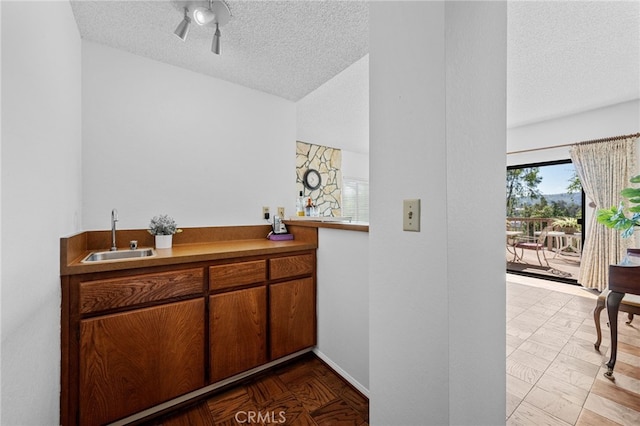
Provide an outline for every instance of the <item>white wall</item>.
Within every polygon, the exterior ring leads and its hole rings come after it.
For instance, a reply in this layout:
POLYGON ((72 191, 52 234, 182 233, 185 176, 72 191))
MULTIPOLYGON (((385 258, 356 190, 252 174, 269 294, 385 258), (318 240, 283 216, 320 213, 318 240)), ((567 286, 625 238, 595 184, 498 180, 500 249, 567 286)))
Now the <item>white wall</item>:
MULTIPOLYGON (((574 143, 590 140, 636 133, 640 131, 640 98, 636 100, 613 105, 568 116, 508 129, 507 134, 507 153, 574 143)), ((549 161, 569 158, 569 147, 512 154, 507 155, 508 165, 514 165, 549 161)))
POLYGON ((446 182, 445 83, 444 4, 440 2, 409 2, 404 4, 374 3, 370 7, 370 224, 370 424, 375 425, 400 424, 448 424, 449 401, 448 364, 449 350, 447 270, 446 182), (402 232, 402 199, 419 198, 423 200, 421 219, 423 233, 402 232), (376 31, 376 28, 394 28, 396 31, 376 31))
POLYGON ((343 178, 355 178, 369 181, 369 153, 360 153, 342 150, 342 166, 343 178))
POLYGON ((317 252, 318 280, 317 294, 318 302, 318 342, 316 353, 364 394, 368 394, 369 386, 369 300, 368 265, 369 235, 365 232, 319 228, 319 247, 317 252))
POLYGON ((51 425, 59 423, 60 359, 60 312, 59 237, 76 231, 80 221, 81 197, 81 43, 69 2, 3 2, 0 6, 2 10, 2 281, 2 389, 1 424, 6 425, 51 425))
POLYGON ((179 226, 239 225, 263 223, 261 218, 262 206, 270 206, 273 212, 279 206, 284 206, 289 213, 295 212, 295 104, 287 100, 83 40, 82 46, 83 156, 83 176, 84 228, 89 229, 105 229, 109 227, 111 208, 118 208, 120 215, 119 228, 145 228, 152 216, 162 213, 173 215, 179 226))
POLYGON ((370 12, 371 229, 370 234, 370 405, 372 425, 504 424, 505 416, 505 297, 504 260, 502 254, 503 204, 506 98, 506 7, 505 3, 465 2, 372 2, 370 12), (421 233, 402 232, 402 199, 419 197, 422 201, 421 233), (379 31, 391 27, 395 31, 379 31))
POLYGON ((504 200, 506 129, 507 12, 505 2, 448 2, 445 8, 447 85, 446 128, 448 265, 449 353, 449 423, 453 425, 496 425, 504 422, 506 407, 505 363, 506 331, 505 317, 504 200))
MULTIPOLYGON (((318 266, 318 337, 317 354, 364 394, 369 394, 369 315, 368 233, 328 229, 319 229, 318 266)), ((297 115, 297 140, 342 149, 342 167, 343 177, 369 180, 369 59, 367 55, 323 85, 296 103, 297 115)))
POLYGON ((367 55, 297 102, 297 136, 298 140, 310 143, 328 146, 354 152, 365 154, 369 152, 369 56, 367 55))

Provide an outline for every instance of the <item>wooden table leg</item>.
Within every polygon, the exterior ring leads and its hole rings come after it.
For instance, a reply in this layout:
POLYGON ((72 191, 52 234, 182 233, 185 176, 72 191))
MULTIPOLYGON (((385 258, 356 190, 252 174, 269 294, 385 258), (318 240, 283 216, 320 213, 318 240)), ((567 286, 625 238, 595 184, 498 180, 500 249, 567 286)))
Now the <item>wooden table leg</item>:
POLYGON ((600 319, 601 311, 605 308, 606 302, 606 298, 601 298, 599 297, 597 301, 596 307, 593 313, 595 326, 596 328, 597 339, 594 345, 595 349, 598 350, 602 341, 602 333, 600 323, 600 319))
POLYGON ((617 333, 618 329, 617 324, 619 306, 625 294, 613 291, 611 291, 607 297, 607 305, 609 324, 611 335, 611 354, 610 359, 606 365, 608 369, 604 376, 611 380, 616 380, 613 376, 613 370, 616 362, 617 352, 617 333))

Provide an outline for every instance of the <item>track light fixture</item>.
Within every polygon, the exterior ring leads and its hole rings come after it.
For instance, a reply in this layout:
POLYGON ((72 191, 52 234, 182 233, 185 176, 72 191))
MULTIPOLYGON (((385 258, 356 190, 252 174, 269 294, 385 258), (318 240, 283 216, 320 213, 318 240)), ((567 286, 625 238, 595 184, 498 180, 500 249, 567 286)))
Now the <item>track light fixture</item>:
POLYGON ((182 40, 185 41, 189 32, 191 21, 195 22, 198 26, 209 27, 215 27, 211 50, 215 54, 220 55, 221 51, 221 36, 220 27, 224 25, 229 21, 231 14, 228 6, 224 0, 188 0, 186 1, 179 1, 174 3, 184 11, 184 15, 183 19, 179 24, 174 33, 182 40))
POLYGON ((174 33, 177 36, 183 41, 185 41, 187 37, 189 31, 190 25, 191 20, 188 15, 188 10, 185 6, 184 11, 184 17, 177 27, 174 33))

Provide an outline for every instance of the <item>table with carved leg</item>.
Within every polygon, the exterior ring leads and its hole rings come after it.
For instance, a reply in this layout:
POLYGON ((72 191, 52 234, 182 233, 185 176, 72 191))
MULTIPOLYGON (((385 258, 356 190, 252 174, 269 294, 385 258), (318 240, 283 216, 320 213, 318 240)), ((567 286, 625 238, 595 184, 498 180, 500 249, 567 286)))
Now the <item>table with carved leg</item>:
POLYGON ((618 321, 619 306, 623 298, 626 293, 640 295, 640 266, 609 265, 609 288, 610 292, 607 297, 607 307, 609 324, 611 336, 611 353, 610 358, 606 365, 608 371, 603 375, 611 380, 616 380, 613 376, 613 370, 615 366, 617 354, 617 343, 618 321))

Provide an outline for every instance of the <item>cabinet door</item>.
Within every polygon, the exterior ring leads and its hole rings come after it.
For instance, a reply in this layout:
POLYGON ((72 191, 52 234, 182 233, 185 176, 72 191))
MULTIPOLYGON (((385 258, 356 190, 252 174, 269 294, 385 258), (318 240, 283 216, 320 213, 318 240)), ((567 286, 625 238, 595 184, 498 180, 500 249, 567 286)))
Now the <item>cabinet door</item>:
POLYGON ((80 324, 80 374, 79 383, 80 405, 80 424, 85 425, 103 424, 126 416, 204 386, 204 299, 196 299, 83 320, 80 324))
POLYGON ((210 360, 211 382, 215 382, 225 378, 265 363, 267 358, 266 347, 266 335, 267 309, 266 288, 263 286, 219 294, 210 296, 210 360))
POLYGON ((270 317, 271 359, 275 359, 314 345, 316 341, 316 334, 315 293, 314 282, 312 278, 296 280, 270 285, 270 317))

